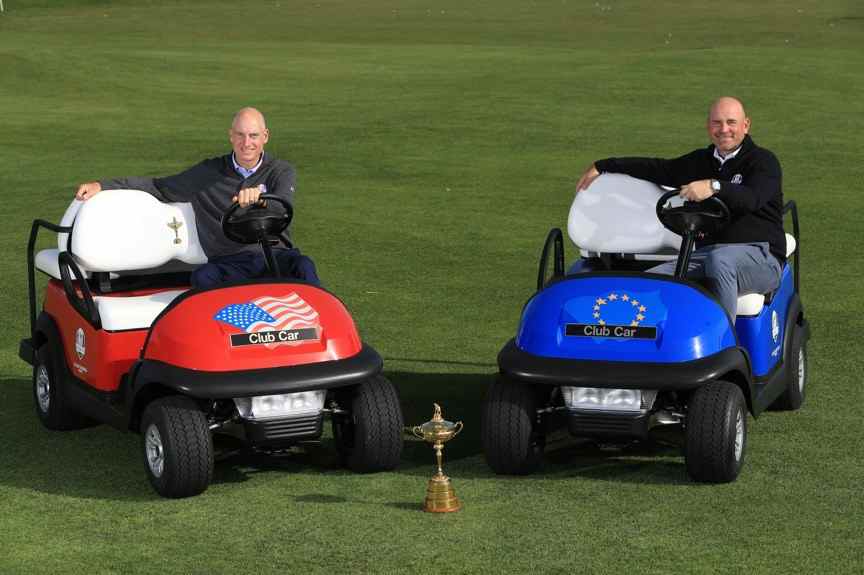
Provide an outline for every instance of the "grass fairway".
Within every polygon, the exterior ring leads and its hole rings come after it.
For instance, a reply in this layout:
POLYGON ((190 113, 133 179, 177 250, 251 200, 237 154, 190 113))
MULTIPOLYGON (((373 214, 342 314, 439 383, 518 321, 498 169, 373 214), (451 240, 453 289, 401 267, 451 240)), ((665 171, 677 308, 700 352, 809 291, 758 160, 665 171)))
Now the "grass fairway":
POLYGON ((862 342, 861 236, 864 112, 864 7, 850 0, 707 1, 567 0, 280 0, 188 1, 8 0, 0 21, 0 174, 5 214, 0 233, 0 323, 0 573, 469 573, 861 573, 864 562, 862 488, 862 342), (236 457, 217 464, 214 484, 202 496, 180 501, 159 500, 146 482, 137 436, 99 427, 75 433, 48 433, 33 415, 29 369, 17 356, 18 342, 27 332, 25 240, 33 217, 58 221, 77 183, 103 176, 164 175, 228 149, 227 128, 232 112, 250 103, 265 111, 272 134, 270 152, 293 162, 299 173, 295 238, 316 259, 323 280, 351 309, 364 337, 384 355, 387 374, 399 387, 407 423, 425 422, 437 400, 448 419, 464 420, 466 431, 445 451, 445 466, 466 509, 439 517, 419 511, 434 457, 428 446, 408 439, 402 465, 393 473, 360 476, 339 469, 329 441, 287 458, 236 457), (611 155, 676 155, 707 143, 703 119, 711 99, 730 92, 747 103, 756 142, 775 151, 784 166, 786 198, 798 201, 802 219, 802 293, 811 328, 809 394, 803 410, 751 418, 746 466, 737 482, 716 487, 689 482, 682 458, 673 448, 649 447, 610 451, 583 447, 563 438, 550 445, 543 472, 524 478, 497 477, 486 467, 479 445, 479 402, 496 369, 496 352, 514 332, 521 306, 533 291, 541 242, 551 226, 564 226, 576 177, 594 159, 611 155))

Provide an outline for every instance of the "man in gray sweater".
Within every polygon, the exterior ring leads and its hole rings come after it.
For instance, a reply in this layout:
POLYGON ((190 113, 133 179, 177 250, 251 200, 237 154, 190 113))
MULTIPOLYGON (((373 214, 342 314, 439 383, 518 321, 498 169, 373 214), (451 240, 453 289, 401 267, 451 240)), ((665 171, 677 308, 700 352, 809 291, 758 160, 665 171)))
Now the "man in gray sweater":
MULTIPOLYGON (((287 162, 270 157, 263 150, 270 137, 263 115, 256 109, 247 107, 240 110, 234 117, 229 133, 233 152, 224 156, 207 159, 178 174, 161 178, 131 177, 97 181, 80 184, 75 198, 84 202, 105 189, 135 189, 142 190, 165 202, 190 202, 194 210, 199 240, 209 262, 194 270, 191 277, 193 287, 209 288, 224 282, 260 277, 266 274, 266 262, 260 246, 237 243, 225 237, 221 228, 221 217, 235 201, 245 208, 258 202, 261 193, 274 194, 292 203, 294 191, 294 170, 287 162)), ((273 251, 283 275, 318 285, 319 281, 313 261, 293 247, 286 232, 281 238, 285 247, 277 247, 273 251)))

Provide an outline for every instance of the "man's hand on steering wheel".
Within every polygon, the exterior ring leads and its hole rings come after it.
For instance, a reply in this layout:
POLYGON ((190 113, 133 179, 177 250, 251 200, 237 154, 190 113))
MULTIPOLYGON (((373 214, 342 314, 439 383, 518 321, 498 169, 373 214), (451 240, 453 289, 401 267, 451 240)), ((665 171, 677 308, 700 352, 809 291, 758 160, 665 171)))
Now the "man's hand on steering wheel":
POLYGON ((259 198, 264 192, 262 186, 255 186, 257 187, 245 188, 240 190, 237 195, 232 198, 232 201, 239 203, 240 207, 245 208, 259 202, 259 198))
POLYGON ((714 195, 711 185, 711 181, 706 179, 691 182, 681 187, 679 194, 682 198, 688 201, 700 202, 714 195))

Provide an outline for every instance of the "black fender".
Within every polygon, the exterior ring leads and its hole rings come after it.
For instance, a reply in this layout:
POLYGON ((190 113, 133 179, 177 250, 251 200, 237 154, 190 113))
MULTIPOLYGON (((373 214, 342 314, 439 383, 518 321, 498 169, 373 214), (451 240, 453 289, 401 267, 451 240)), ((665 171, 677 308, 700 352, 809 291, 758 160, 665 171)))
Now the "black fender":
POLYGON ((35 366, 37 350, 52 336, 59 342, 60 338, 59 328, 53 318, 43 311, 39 315, 36 321, 30 338, 22 339, 19 344, 19 357, 32 366, 35 366))
POLYGON ((498 366, 502 375, 512 380, 543 385, 626 389, 691 390, 733 372, 739 373, 749 385, 751 377, 750 359, 745 350, 739 347, 729 347, 708 357, 679 363, 662 363, 569 359, 554 357, 542 357, 519 349, 515 339, 510 339, 498 355, 498 366))
POLYGON ((749 403, 753 393, 751 361, 745 349, 737 346, 730 347, 710 356, 687 362, 667 363, 599 361, 543 357, 519 349, 512 338, 498 354, 499 371, 506 378, 531 384, 565 386, 634 389, 655 389, 663 391, 691 391, 711 381, 718 379, 731 379, 741 387, 749 403))
POLYGON ((129 407, 129 428, 135 430, 139 424, 141 414, 149 402, 164 395, 179 394, 203 401, 291 393, 314 390, 330 389, 357 385, 382 372, 383 360, 375 349, 364 343, 358 353, 353 356, 338 360, 272 368, 236 371, 208 372, 187 369, 154 360, 142 359, 135 363, 129 374, 125 395, 125 402, 129 407))
POLYGON ((809 322, 805 319, 803 305, 799 295, 796 291, 792 296, 787 313, 784 338, 784 354, 791 344, 792 331, 797 325, 799 329, 803 330, 803 341, 808 341, 810 338, 810 333, 809 322))

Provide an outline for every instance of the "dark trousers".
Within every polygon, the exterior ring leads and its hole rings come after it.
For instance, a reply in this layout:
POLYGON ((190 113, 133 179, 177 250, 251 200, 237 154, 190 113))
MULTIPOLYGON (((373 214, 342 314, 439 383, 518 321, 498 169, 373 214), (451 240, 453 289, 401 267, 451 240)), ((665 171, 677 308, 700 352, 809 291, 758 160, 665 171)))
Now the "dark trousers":
MULTIPOLYGON (((226 282, 274 276, 267 268, 265 256, 262 251, 245 251, 234 254, 212 258, 208 263, 201 266, 193 271, 191 277, 192 286, 196 288, 210 288, 226 282)), ((277 262, 282 278, 289 279, 298 279, 316 285, 320 283, 313 260, 307 256, 301 254, 299 249, 294 248, 288 249, 277 248, 273 250, 273 255, 277 262)))

